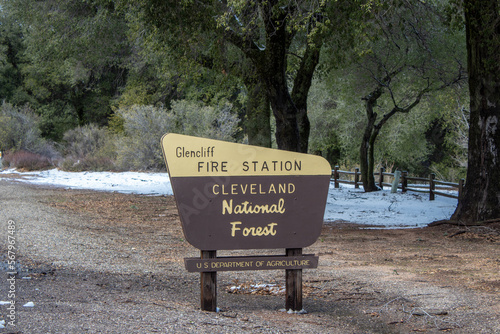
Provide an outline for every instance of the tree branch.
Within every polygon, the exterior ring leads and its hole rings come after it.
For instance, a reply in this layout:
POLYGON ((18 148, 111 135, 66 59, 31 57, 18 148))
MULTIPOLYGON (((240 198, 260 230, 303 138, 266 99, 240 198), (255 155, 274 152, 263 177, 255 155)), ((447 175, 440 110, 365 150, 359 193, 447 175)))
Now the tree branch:
POLYGON ((223 34, 226 39, 238 48, 247 56, 255 61, 258 61, 259 55, 262 51, 251 39, 246 39, 242 36, 238 34, 232 29, 228 27, 229 28, 223 28, 223 34))

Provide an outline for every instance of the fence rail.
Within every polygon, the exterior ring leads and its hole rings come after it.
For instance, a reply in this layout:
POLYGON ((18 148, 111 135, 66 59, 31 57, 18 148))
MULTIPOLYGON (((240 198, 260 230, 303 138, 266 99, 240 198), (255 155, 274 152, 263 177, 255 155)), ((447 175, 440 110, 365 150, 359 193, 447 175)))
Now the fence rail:
MULTIPOLYGON (((459 198, 464 188, 465 183, 464 179, 460 179, 459 183, 447 182, 435 179, 435 174, 430 174, 428 178, 418 177, 410 177, 407 172, 401 172, 397 188, 401 190, 404 193, 409 191, 425 193, 429 193, 429 200, 434 200, 436 195, 454 198, 459 198), (455 195, 444 191, 452 191, 458 193, 455 195)), ((359 188, 362 184, 361 179, 361 174, 359 168, 357 167, 352 171, 347 171, 339 170, 339 166, 335 166, 334 170, 332 170, 332 178, 335 188, 339 188, 340 183, 347 184, 353 184, 355 188, 359 188), (344 176, 342 179, 340 175, 344 176)), ((396 173, 386 173, 384 168, 380 168, 379 172, 374 174, 376 179, 376 183, 382 190, 384 186, 392 188, 395 178, 397 178, 396 173), (391 176, 393 180, 392 183, 387 182, 391 176)))

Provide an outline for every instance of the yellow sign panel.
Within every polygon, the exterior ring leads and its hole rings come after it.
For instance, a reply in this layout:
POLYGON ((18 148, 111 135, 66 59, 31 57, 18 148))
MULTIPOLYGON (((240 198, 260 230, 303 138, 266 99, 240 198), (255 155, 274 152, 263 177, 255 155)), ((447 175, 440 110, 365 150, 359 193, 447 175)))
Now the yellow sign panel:
POLYGON ((166 134, 162 139, 162 145, 170 175, 174 177, 221 176, 249 176, 298 175, 331 175, 331 167, 325 159, 319 156, 246 145, 175 134, 166 134))

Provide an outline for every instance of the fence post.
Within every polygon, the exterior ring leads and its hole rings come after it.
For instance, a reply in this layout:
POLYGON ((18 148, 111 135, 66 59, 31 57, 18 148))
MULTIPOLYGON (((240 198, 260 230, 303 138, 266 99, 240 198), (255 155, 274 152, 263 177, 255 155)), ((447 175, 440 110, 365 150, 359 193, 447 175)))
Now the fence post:
POLYGON ((383 174, 385 170, 382 166, 380 169, 379 176, 379 186, 381 190, 383 190, 384 174, 383 174))
POLYGON ((407 176, 408 172, 407 171, 403 171, 402 174, 401 180, 402 188, 402 193, 405 193, 407 190, 407 176))
POLYGON ((459 182, 458 193, 458 197, 460 200, 464 187, 465 180, 464 179, 460 179, 459 182))
POLYGON ((338 172, 339 166, 335 166, 334 169, 333 173, 334 175, 334 186, 335 188, 339 188, 339 184, 338 180, 339 178, 339 174, 338 172))
POLYGON ((397 191, 401 176, 401 172, 397 170, 394 173, 394 178, 391 189, 391 193, 397 193, 397 191))
POLYGON ((434 195, 435 188, 435 184, 434 180, 435 178, 435 174, 433 173, 431 173, 429 177, 429 200, 435 200, 435 193, 434 195))
POLYGON ((354 179, 355 189, 358 189, 359 187, 359 168, 357 167, 355 168, 355 172, 354 179))

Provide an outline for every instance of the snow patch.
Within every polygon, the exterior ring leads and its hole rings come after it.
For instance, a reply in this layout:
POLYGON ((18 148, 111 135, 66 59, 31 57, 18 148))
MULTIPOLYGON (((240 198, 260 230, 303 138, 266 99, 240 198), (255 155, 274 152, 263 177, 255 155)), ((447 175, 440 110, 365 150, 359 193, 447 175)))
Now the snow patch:
POLYGON ((269 295, 280 295, 284 294, 286 289, 282 286, 278 284, 271 284, 265 283, 257 284, 245 283, 241 283, 241 284, 230 286, 227 290, 228 293, 239 294, 246 294, 269 295))

